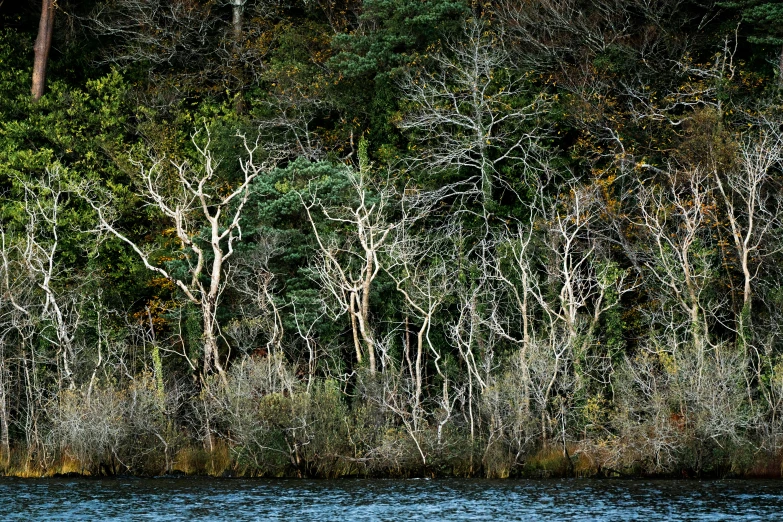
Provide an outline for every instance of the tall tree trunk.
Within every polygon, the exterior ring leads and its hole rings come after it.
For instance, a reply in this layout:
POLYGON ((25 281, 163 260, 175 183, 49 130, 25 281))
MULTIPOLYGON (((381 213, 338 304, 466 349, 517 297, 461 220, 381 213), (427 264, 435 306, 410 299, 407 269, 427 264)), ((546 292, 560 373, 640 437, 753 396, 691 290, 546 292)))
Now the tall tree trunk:
MULTIPOLYGON (((232 8, 233 47, 236 60, 240 58, 242 54, 243 40, 243 10, 246 0, 231 0, 232 8)), ((235 100, 235 109, 238 114, 243 114, 245 110, 244 102, 242 94, 243 89, 242 86, 243 82, 239 81, 238 90, 235 100)))
POLYGON ((217 334, 218 326, 216 318, 217 310, 217 299, 211 296, 206 296, 202 301, 203 327, 203 353, 204 357, 203 372, 204 377, 210 374, 213 368, 217 371, 224 385, 228 384, 225 370, 220 360, 217 334))
POLYGON ((10 460, 9 414, 9 403, 7 395, 8 389, 8 371, 5 360, 4 355, 0 352, 0 467, 6 467, 10 460))
POLYGON ((360 331, 363 339, 367 347, 369 360, 370 372, 373 375, 376 371, 376 359, 374 349, 374 340, 369 328, 369 302, 371 285, 374 278, 374 272, 375 268, 374 263, 375 252, 366 250, 365 255, 367 259, 367 263, 365 269, 365 276, 362 287, 362 295, 361 308, 359 320, 360 331))
POLYGON ((231 0, 232 8, 232 24, 234 36, 235 45, 239 45, 242 35, 242 14, 245 0, 231 0))
POLYGON ((781 47, 781 50, 779 55, 778 70, 778 79, 779 85, 783 85, 783 47, 781 47))
POLYGON ((42 0, 42 11, 39 23, 39 28, 37 38, 34 47, 34 64, 33 68, 32 93, 34 101, 38 101, 43 94, 44 90, 47 63, 52 39, 55 7, 54 0, 42 0))
POLYGON ((220 236, 221 232, 217 218, 209 218, 212 230, 212 237, 211 244, 214 256, 212 266, 209 290, 208 294, 202 298, 202 312, 204 316, 204 366, 205 376, 209 373, 211 365, 217 370, 224 385, 228 384, 225 371, 220 361, 217 335, 218 335, 217 309, 222 279, 222 267, 226 255, 220 246, 220 236))

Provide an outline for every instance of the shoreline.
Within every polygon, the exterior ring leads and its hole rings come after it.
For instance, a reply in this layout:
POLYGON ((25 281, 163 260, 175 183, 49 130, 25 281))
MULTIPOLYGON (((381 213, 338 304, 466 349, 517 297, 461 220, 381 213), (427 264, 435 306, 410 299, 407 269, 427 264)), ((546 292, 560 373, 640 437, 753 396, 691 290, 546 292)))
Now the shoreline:
POLYGON ((262 480, 270 479, 291 480, 339 481, 348 480, 445 480, 449 479, 498 481, 531 480, 554 480, 573 479, 642 481, 647 480, 682 480, 689 481, 712 480, 783 480, 783 466, 778 458, 767 461, 757 461, 750 468, 740 470, 718 469, 698 471, 684 468, 668 472, 646 472, 642 470, 620 470, 603 467, 585 467, 581 456, 571 459, 570 466, 567 459, 532 459, 503 475, 489 474, 480 469, 471 473, 422 468, 412 468, 394 473, 368 472, 322 473, 307 473, 291 468, 275 473, 259 473, 234 461, 223 461, 219 467, 193 468, 191 463, 175 464, 170 470, 157 473, 130 470, 117 467, 117 463, 102 463, 93 471, 71 459, 47 468, 0 466, 0 478, 35 479, 81 479, 94 480, 124 478, 172 478, 262 480))

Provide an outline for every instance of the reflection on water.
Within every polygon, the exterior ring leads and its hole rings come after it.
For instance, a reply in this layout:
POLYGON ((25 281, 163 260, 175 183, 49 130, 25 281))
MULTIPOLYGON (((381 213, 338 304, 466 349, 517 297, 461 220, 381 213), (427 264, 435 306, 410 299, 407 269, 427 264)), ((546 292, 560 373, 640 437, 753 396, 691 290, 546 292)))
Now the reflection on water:
POLYGON ((580 520, 776 520, 783 518, 783 481, 636 481, 575 479, 538 481, 438 480, 351 480, 331 481, 163 478, 155 479, 120 478, 107 480, 68 479, 0 479, 0 520, 282 520, 387 520, 391 521, 440 520, 580 520))

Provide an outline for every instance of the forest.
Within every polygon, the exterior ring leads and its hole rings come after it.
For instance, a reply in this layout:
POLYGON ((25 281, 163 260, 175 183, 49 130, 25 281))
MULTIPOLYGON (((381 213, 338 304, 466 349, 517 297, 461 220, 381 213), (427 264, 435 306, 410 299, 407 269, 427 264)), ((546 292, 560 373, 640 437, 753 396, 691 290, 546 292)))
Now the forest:
POLYGON ((203 474, 217 476, 321 477, 782 476, 783 448, 783 2, 756 0, 23 0, 0 2, 0 472, 19 476, 203 474))

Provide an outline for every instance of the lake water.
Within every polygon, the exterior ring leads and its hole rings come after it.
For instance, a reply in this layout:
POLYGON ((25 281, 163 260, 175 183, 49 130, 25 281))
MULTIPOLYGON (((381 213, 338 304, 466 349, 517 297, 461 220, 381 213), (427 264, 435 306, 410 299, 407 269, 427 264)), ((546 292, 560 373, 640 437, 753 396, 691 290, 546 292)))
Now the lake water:
POLYGON ((362 479, 337 481, 174 478, 143 479, 119 478, 103 480, 73 479, 0 479, 0 520, 156 520, 169 521, 202 520, 278 520, 313 521, 346 520, 413 521, 460 520, 468 521, 543 520, 638 520, 649 522, 656 520, 712 521, 717 520, 783 520, 783 481, 646 481, 574 479, 568 480, 366 480, 362 479))

